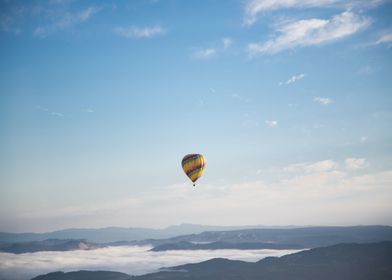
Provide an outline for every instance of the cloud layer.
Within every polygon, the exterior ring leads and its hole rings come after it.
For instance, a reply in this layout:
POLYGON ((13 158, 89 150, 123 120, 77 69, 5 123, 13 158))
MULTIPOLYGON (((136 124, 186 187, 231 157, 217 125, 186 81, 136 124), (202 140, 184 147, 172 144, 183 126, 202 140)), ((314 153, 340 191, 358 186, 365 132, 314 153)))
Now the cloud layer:
POLYGON ((109 270, 122 272, 133 275, 138 275, 156 271, 162 267, 168 267, 188 263, 192 263, 204 261, 212 258, 221 257, 231 259, 249 261, 256 261, 268 256, 280 256, 291 253, 296 252, 296 250, 203 250, 189 251, 181 250, 177 251, 155 252, 147 251, 152 247, 125 246, 120 247, 111 247, 88 251, 83 250, 62 252, 42 252, 22 254, 18 254, 0 253, 0 279, 17 280, 27 280, 38 275, 60 270, 65 272, 79 270, 109 270))

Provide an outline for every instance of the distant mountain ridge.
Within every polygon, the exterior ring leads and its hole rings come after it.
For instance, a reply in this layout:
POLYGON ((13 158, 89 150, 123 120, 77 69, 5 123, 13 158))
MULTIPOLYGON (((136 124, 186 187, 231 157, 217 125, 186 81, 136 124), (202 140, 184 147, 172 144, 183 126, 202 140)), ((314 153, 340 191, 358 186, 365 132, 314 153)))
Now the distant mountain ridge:
POLYGON ((50 273, 33 278, 32 280, 85 280, 89 279, 102 280, 191 280, 274 280, 332 280, 345 280, 349 279, 364 280, 388 280, 392 279, 392 241, 358 244, 339 244, 331 246, 312 249, 281 257, 269 257, 254 263, 230 260, 220 258, 192 264, 188 264, 169 268, 163 268, 161 272, 154 273, 138 276, 130 276, 122 273, 89 271, 82 271, 65 273, 61 272, 50 273))
POLYGON ((266 243, 274 246, 289 245, 284 249, 289 249, 293 247, 298 248, 310 248, 333 245, 339 243, 364 243, 384 241, 392 241, 392 227, 388 226, 355 226, 351 227, 310 227, 282 229, 270 229, 266 228, 260 229, 250 229, 226 231, 209 231, 198 234, 194 234, 175 237, 169 239, 151 240, 136 242, 141 245, 146 244, 150 244, 159 249, 168 248, 175 249, 176 247, 180 249, 186 247, 187 243, 210 243, 214 242, 231 243, 266 243))
POLYGON ((300 245, 290 244, 277 244, 273 243, 253 242, 254 243, 248 242, 235 242, 237 243, 222 242, 216 241, 218 242, 204 243, 193 243, 185 241, 181 241, 176 243, 167 243, 156 246, 149 251, 154 251, 159 252, 157 251, 178 250, 207 250, 230 249, 248 250, 263 249, 271 249, 275 250, 286 249, 303 249, 304 247, 300 245))
POLYGON ((107 243, 121 241, 138 241, 146 239, 160 239, 169 238, 181 235, 194 234, 206 231, 218 231, 253 228, 262 228, 265 226, 214 226, 190 224, 173 225, 163 229, 137 228, 132 228, 112 227, 93 229, 67 229, 44 233, 16 233, 0 232, 0 243, 26 242, 33 241, 41 241, 49 239, 85 239, 91 242, 100 243, 107 243))
POLYGON ((5 244, 0 244, 0 251, 3 252, 19 254, 24 253, 30 253, 42 251, 59 251, 82 250, 90 250, 95 249, 101 247, 100 245, 91 243, 83 239, 79 240, 71 239, 50 239, 42 241, 36 241, 5 244))
POLYGON ((62 272, 55 272, 35 277, 34 280, 46 280, 50 279, 61 280, 130 280, 131 276, 128 275, 123 273, 118 272, 104 271, 78 271, 74 272, 70 272, 66 273, 62 272))

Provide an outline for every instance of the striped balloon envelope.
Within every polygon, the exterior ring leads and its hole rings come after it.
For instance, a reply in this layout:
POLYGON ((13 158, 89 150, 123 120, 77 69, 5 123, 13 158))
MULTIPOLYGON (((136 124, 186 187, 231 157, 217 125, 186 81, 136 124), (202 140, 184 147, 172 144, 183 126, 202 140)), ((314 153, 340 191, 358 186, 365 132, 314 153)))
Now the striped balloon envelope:
POLYGON ((182 167, 185 173, 190 179, 193 183, 193 186, 195 186, 195 182, 204 174, 206 163, 206 159, 203 155, 199 154, 187 154, 182 160, 182 167))

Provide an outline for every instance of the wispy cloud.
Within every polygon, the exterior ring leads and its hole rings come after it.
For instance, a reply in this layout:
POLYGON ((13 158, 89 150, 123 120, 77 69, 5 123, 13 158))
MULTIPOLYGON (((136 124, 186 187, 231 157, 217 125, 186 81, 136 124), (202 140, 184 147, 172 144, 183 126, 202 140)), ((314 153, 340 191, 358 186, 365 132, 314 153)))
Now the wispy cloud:
POLYGON ((150 38, 165 34, 168 31, 162 27, 158 25, 154 26, 150 26, 142 27, 135 26, 125 27, 119 27, 114 30, 117 35, 127 38, 150 38))
POLYGON ((226 37, 222 39, 223 49, 225 50, 229 48, 234 42, 233 39, 229 38, 230 37, 226 37))
POLYGON ((59 117, 64 117, 64 114, 50 110, 50 109, 43 107, 42 108, 39 104, 38 106, 37 104, 36 109, 46 113, 49 115, 59 117))
POLYGON ((358 9, 360 10, 375 7, 387 1, 385 0, 361 0, 357 1, 347 0, 248 0, 245 6, 244 25, 250 25, 254 24, 257 20, 259 14, 264 12, 276 10, 280 9, 295 8, 312 8, 316 7, 321 8, 332 7, 344 9, 358 9))
POLYGON ((261 54, 274 54, 288 49, 292 49, 300 47, 319 45, 337 40, 342 39, 358 32, 368 27, 371 23, 370 19, 356 14, 350 11, 346 11, 329 19, 309 19, 296 21, 280 25, 276 30, 278 34, 276 37, 265 42, 259 43, 252 43, 248 45, 247 50, 250 57, 251 57, 261 54))
POLYGON ((71 0, 61 0, 57 1, 2 1, 0 11, 0 30, 6 32, 12 32, 17 34, 27 30, 31 31, 34 36, 43 38, 55 32, 65 30, 83 22, 87 22, 92 16, 100 11, 102 7, 94 6, 80 7, 80 5, 73 5, 75 1, 71 0))
POLYGON ((322 160, 324 161, 320 161, 312 163, 298 163, 290 165, 284 168, 285 171, 292 172, 304 172, 308 173, 317 172, 322 172, 335 170, 339 168, 339 164, 336 162, 332 160, 322 160))
POLYGON ((331 98, 323 97, 314 97, 314 99, 313 100, 318 103, 324 105, 329 105, 333 103, 333 100, 331 98))
POLYGON ((306 163, 300 163, 292 164, 284 168, 284 171, 290 172, 301 173, 312 173, 327 172, 336 171, 343 172, 346 170, 352 171, 365 168, 368 164, 365 158, 346 158, 342 164, 339 164, 339 162, 332 160, 324 160, 316 162, 306 163))
POLYGON ((337 2, 342 0, 251 0, 246 3, 245 10, 245 14, 244 23, 247 25, 251 25, 255 23, 257 19, 258 14, 267 11, 280 9, 284 8, 301 7, 321 7, 330 5, 337 2))
POLYGON ((50 112, 51 115, 59 117, 63 117, 65 116, 61 113, 57 112, 50 112))
POLYGON ((305 76, 306 75, 302 73, 298 75, 294 75, 291 77, 285 82, 279 82, 279 86, 284 85, 282 84, 286 84, 286 85, 294 83, 304 78, 305 76))
POLYGON ((205 48, 207 49, 196 50, 198 51, 194 52, 193 57, 199 59, 208 59, 212 58, 217 55, 217 50, 214 48, 205 48))
POLYGON ((347 158, 345 161, 345 165, 348 170, 356 170, 361 169, 367 166, 367 162, 365 158, 347 158))
POLYGON ((231 95, 232 99, 236 100, 246 103, 250 102, 248 101, 250 100, 246 97, 242 95, 238 94, 233 94, 231 95))
POLYGON ((387 44, 389 48, 390 47, 392 46, 392 33, 390 30, 389 32, 383 34, 372 44, 374 45, 376 45, 387 44))
POLYGON ((34 36, 42 38, 46 37, 52 33, 60 30, 64 30, 81 23, 87 21, 95 14, 99 12, 102 8, 91 6, 81 11, 72 13, 68 12, 54 19, 48 24, 39 26, 34 29, 33 34, 34 36))
POLYGON ((265 123, 268 127, 273 128, 277 126, 278 125, 278 121, 274 120, 266 120, 265 123))
POLYGON ((205 48, 199 48, 194 51, 191 56, 192 57, 198 59, 209 59, 217 56, 230 48, 234 42, 233 38, 225 37, 220 40, 220 41, 216 42, 209 47, 205 48))

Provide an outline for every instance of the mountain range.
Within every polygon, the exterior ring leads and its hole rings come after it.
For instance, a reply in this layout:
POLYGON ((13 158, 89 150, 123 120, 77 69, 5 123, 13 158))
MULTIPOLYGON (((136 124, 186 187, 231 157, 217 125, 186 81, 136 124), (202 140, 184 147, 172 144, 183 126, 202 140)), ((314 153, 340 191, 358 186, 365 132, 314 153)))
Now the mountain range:
POLYGON ((0 243, 24 242, 37 241, 41 241, 49 239, 85 239, 91 242, 100 243, 107 243, 119 241, 138 241, 146 239, 161 239, 173 237, 181 235, 194 234, 200 233, 206 231, 223 231, 256 228, 264 228, 264 226, 215 226, 191 224, 180 224, 161 229, 156 229, 132 227, 128 228, 118 227, 110 227, 94 229, 85 228, 79 229, 66 229, 57 231, 41 233, 18 233, 0 232, 0 243))
POLYGON ((47 239, 49 240, 12 243, 6 243, 0 244, 0 251, 3 252, 18 254, 25 253, 30 253, 42 251, 59 251, 82 250, 90 250, 102 247, 98 244, 94 244, 87 241, 83 239, 79 240, 73 239, 47 239))
MULTIPOLYGON (((265 243, 265 249, 269 249, 268 246, 276 246, 280 249, 305 248, 312 248, 331 245, 339 243, 359 243, 385 241, 392 241, 392 227, 388 226, 363 226, 341 227, 334 227, 314 227, 292 228, 280 229, 272 228, 235 230, 227 231, 207 231, 199 234, 195 234, 179 236, 167 239, 151 240, 144 240, 136 243, 140 245, 150 244, 154 246, 155 250, 162 250, 166 248, 166 250, 185 249, 191 247, 188 243, 197 244, 204 244, 218 242, 227 244, 240 243, 265 243)), ((204 246, 206 245, 193 245, 193 247, 204 246)))
MULTIPOLYGON (((312 248, 331 245, 339 243, 360 243, 386 241, 392 241, 392 227, 388 226, 355 226, 351 227, 315 227, 293 228, 267 228, 212 231, 205 231, 201 233, 182 235, 170 238, 156 239, 150 239, 127 241, 119 241, 103 243, 93 242, 85 237, 91 235, 79 232, 77 236, 82 236, 82 239, 70 239, 73 234, 64 234, 73 230, 62 231, 63 236, 67 239, 55 239, 21 242, 4 242, 0 243, 0 251, 14 253, 19 253, 43 251, 68 251, 66 250, 92 249, 109 246, 139 246, 146 245, 153 246, 152 251, 179 250, 199 250, 206 249, 210 250, 219 249, 299 249, 312 248)), ((99 234, 104 234, 106 230, 102 229, 96 231, 93 235, 96 239, 103 240, 113 240, 114 236, 128 240, 132 238, 132 234, 127 235, 125 231, 112 231, 112 236, 97 238, 99 234)), ((15 239, 4 239, 6 240, 16 240, 15 239)))

